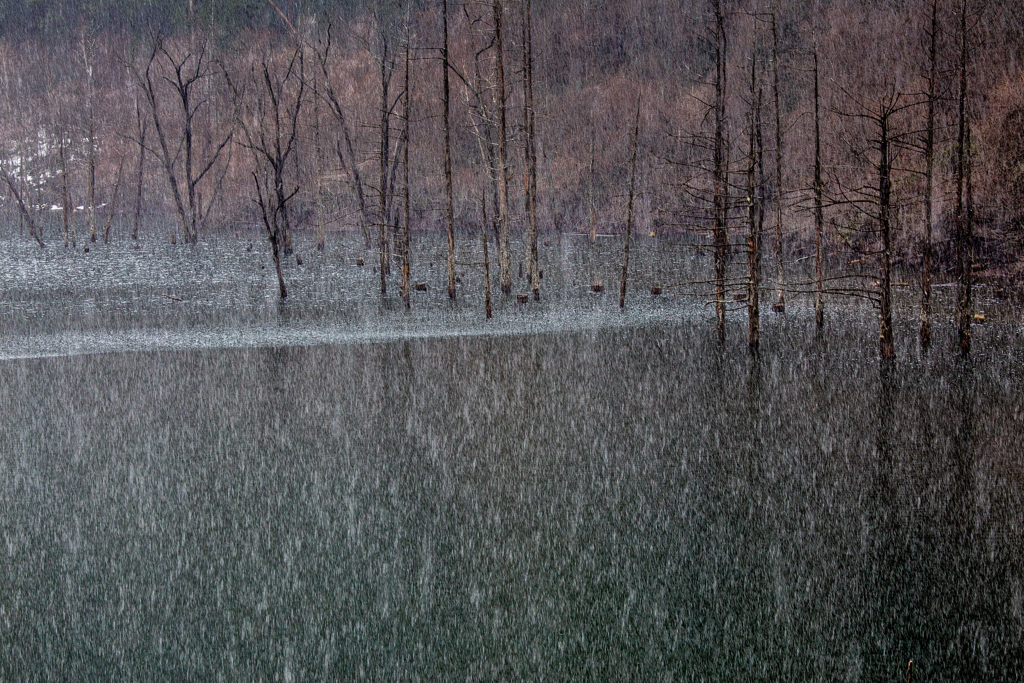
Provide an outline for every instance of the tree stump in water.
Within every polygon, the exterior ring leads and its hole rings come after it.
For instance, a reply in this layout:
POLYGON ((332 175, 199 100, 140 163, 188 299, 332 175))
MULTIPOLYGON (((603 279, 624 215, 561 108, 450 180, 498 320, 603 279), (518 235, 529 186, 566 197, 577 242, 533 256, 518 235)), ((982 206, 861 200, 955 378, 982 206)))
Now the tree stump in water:
POLYGON ((522 304, 528 303, 529 299, 529 295, 527 294, 517 294, 517 303, 522 304))
POLYGON ((659 285, 655 285, 651 287, 651 294, 657 296, 657 295, 661 295, 662 291, 662 287, 659 285))
POLYGON ((361 267, 365 266, 365 262, 364 258, 360 257, 359 256, 356 260, 356 266, 361 267))
POLYGON ((427 291, 427 284, 424 282, 420 282, 415 284, 415 290, 423 292, 427 291))
POLYGON ((591 285, 591 291, 593 292, 600 293, 604 291, 604 286, 602 282, 596 282, 591 285))

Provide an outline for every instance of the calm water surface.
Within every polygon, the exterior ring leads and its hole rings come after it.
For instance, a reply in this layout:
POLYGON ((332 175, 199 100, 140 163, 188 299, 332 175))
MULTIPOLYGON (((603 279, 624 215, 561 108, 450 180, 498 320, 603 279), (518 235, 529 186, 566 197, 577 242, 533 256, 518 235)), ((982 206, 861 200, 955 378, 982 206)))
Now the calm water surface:
POLYGON ((521 306, 497 297, 495 319, 484 321, 476 244, 462 244, 463 295, 448 304, 440 245, 419 246, 417 278, 430 284, 406 314, 393 291, 382 301, 373 271, 354 267, 355 251, 337 244, 287 269, 291 297, 279 305, 266 246, 241 239, 193 246, 113 246, 85 255, 8 243, 0 283, 0 680, 905 680, 908 659, 915 660, 915 680, 1016 680, 1024 664, 1024 362, 1019 310, 979 294, 988 322, 976 330, 976 354, 966 363, 951 353, 953 327, 940 316, 935 347, 924 354, 914 344, 911 291, 900 302, 899 359, 889 366, 877 361, 877 326, 870 308, 834 302, 824 334, 815 336, 809 302, 797 300, 785 316, 766 316, 761 355, 746 353, 743 312, 731 313, 728 343, 717 345, 705 297, 645 294, 651 283, 672 284, 697 263, 684 251, 645 241, 634 251, 638 280, 623 314, 616 307, 618 243, 554 245, 544 250, 544 301, 521 306), (599 278, 613 293, 591 295, 588 285, 599 278))

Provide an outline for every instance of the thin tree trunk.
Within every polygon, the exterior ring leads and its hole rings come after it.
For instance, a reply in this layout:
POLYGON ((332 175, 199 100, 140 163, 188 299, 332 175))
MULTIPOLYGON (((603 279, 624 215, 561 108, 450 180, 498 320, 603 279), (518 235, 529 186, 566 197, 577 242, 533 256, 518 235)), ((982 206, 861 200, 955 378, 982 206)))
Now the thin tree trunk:
POLYGON ((627 223, 622 274, 620 288, 620 296, 619 300, 620 308, 624 308, 628 271, 630 246, 633 223, 633 207, 634 203, 637 157, 641 99, 638 95, 635 123, 633 133, 633 141, 631 159, 631 167, 627 214, 627 223))
POLYGON ((529 228, 528 267, 531 282, 531 289, 535 300, 539 300, 539 265, 537 215, 537 163, 535 143, 535 121, 532 72, 532 29, 531 0, 524 0, 524 122, 526 142, 526 197, 529 228))
POLYGON ((448 287, 448 296, 453 299, 456 295, 456 270, 454 224, 453 191, 450 121, 450 69, 448 37, 448 1, 443 1, 443 118, 445 141, 445 149, 444 166, 446 189, 446 223, 448 243, 448 258, 447 265, 448 287))
POLYGON ((926 168, 925 177, 926 181, 925 202, 925 237, 922 256, 922 284, 920 340, 923 347, 930 345, 931 335, 930 311, 931 307, 933 255, 933 226, 934 164, 935 115, 937 72, 937 0, 933 0, 932 5, 931 30, 929 53, 930 70, 929 75, 926 131, 924 155, 926 168))
POLYGON ((66 159, 66 143, 63 130, 59 150, 61 167, 62 185, 62 202, 64 234, 64 243, 65 249, 70 245, 75 248, 75 236, 70 195, 68 185, 68 175, 66 159))
POLYGON ((141 219, 144 183, 144 167, 146 147, 145 144, 146 133, 148 128, 148 121, 143 118, 139 104, 137 94, 136 95, 136 106, 137 124, 140 136, 139 144, 138 174, 135 207, 135 212, 131 238, 137 242, 141 219))
POLYGON ((596 123, 595 128, 592 132, 590 151, 589 182, 588 181, 589 195, 590 223, 590 240, 591 244, 596 243, 597 218, 596 220, 595 173, 595 154, 596 132, 596 123))
POLYGON ((486 188, 482 188, 481 197, 483 250, 484 260, 485 307, 485 312, 487 320, 492 317, 491 291, 490 282, 490 273, 488 249, 486 200, 486 188))
POLYGON ((116 210, 118 194, 121 184, 124 161, 122 156, 119 162, 118 170, 114 187, 111 199, 110 211, 105 222, 103 234, 104 234, 103 241, 104 245, 108 244, 109 240, 112 223, 116 210))
POLYGON ((315 70, 312 77, 314 114, 314 154, 316 181, 315 209, 316 213, 316 249, 321 252, 325 250, 325 226, 324 215, 325 211, 323 197, 323 168, 324 164, 322 146, 320 116, 320 105, 318 77, 315 70))
POLYGON ((970 141, 967 105, 967 68, 968 60, 967 37, 967 1, 962 1, 961 16, 960 87, 958 101, 958 138, 956 168, 956 202, 955 209, 956 237, 955 241, 956 265, 958 281, 956 314, 960 353, 965 356, 970 353, 972 316, 971 307, 972 251, 970 241, 971 227, 969 223, 964 197, 964 187, 968 174, 968 146, 970 141))
POLYGON ((815 315, 816 325, 818 329, 822 328, 824 320, 823 281, 823 233, 824 229, 823 208, 823 187, 821 158, 819 78, 817 45, 815 43, 814 54, 814 93, 815 157, 814 182, 815 248, 816 283, 815 302, 815 315))
MULTIPOLYGON (((24 202, 22 194, 19 190, 17 181, 4 169, 0 168, 6 183, 10 192, 15 198, 18 204, 20 214, 29 226, 30 235, 36 240, 40 248, 45 248, 45 244, 42 238, 33 216, 24 202)), ((24 165, 25 156, 22 156, 22 168, 24 165)))
POLYGON ((405 81, 403 161, 404 227, 402 243, 402 272, 401 295, 406 308, 411 307, 410 258, 410 207, 409 146, 411 111, 410 101, 411 97, 410 86, 410 51, 411 33, 407 31, 405 58, 405 81))
POLYGON ((499 245, 499 261, 501 273, 501 288, 503 293, 507 294, 511 293, 512 283, 510 241, 510 223, 508 213, 507 141, 507 132, 502 28, 503 0, 494 0, 493 4, 495 31, 496 69, 499 119, 498 144, 498 159, 497 170, 499 186, 498 225, 500 238, 499 245))
POLYGON ((390 146, 389 137, 389 118, 388 98, 390 77, 387 70, 388 48, 387 38, 382 35, 381 80, 380 127, 379 163, 380 161, 378 235, 380 284, 381 294, 386 294, 387 258, 387 241, 388 203, 387 164, 390 146))
POLYGON ((714 0, 715 27, 716 37, 715 45, 716 55, 714 155, 714 227, 713 231, 715 274, 715 302, 717 335, 720 342, 725 340, 725 276, 727 241, 727 212, 726 197, 727 189, 725 155, 725 99, 726 77, 726 42, 724 16, 722 12, 721 0, 714 0))
POLYGON ((777 312, 785 312, 785 283, 782 228, 782 204, 783 198, 782 175, 782 135, 780 105, 779 86, 778 41, 776 16, 773 12, 771 22, 773 42, 773 89, 775 117, 776 169, 776 255, 777 263, 776 302, 772 308, 777 312))
POLYGON ((889 141, 889 111, 882 111, 879 120, 880 130, 879 147, 880 159, 878 168, 879 180, 879 224, 882 241, 882 247, 879 253, 881 272, 879 310, 880 324, 880 353, 883 359, 895 358, 892 320, 891 279, 890 259, 891 255, 891 221, 890 217, 891 197, 891 175, 889 141))
POLYGON ((748 271, 748 288, 747 297, 748 319, 748 346, 753 350, 759 346, 760 330, 759 287, 759 277, 761 250, 761 239, 757 215, 760 208, 757 193, 756 175, 758 164, 760 125, 760 98, 757 94, 756 49, 752 52, 750 89, 751 109, 749 140, 749 163, 747 175, 748 271))
POLYGON ((89 146, 88 153, 89 172, 88 177, 88 207, 89 241, 95 243, 97 239, 96 220, 95 211, 96 159, 95 126, 93 80, 93 69, 89 61, 84 32, 82 38, 82 53, 87 75, 87 92, 88 126, 87 141, 89 146))

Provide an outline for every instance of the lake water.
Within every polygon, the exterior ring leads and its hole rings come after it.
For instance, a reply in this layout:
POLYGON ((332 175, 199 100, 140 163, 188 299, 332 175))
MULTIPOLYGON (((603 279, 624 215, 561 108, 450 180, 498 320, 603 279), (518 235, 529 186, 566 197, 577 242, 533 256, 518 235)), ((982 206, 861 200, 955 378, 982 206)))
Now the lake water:
POLYGON ((442 244, 422 237, 413 276, 429 285, 405 312, 394 290, 382 301, 373 267, 355 267, 356 250, 335 238, 323 254, 304 249, 305 266, 288 266, 289 300, 281 305, 264 240, 224 239, 197 245, 98 246, 88 255, 7 240, 0 265, 0 680, 804 680, 897 681, 914 659, 914 680, 1015 680, 1024 665, 1024 362, 1019 308, 978 293, 988 323, 977 327, 972 360, 957 357, 947 308, 953 291, 941 288, 935 347, 922 353, 914 338, 913 291, 900 290, 896 363, 879 364, 875 315, 859 303, 830 302, 826 330, 816 336, 810 302, 797 297, 785 316, 764 315, 762 350, 748 354, 743 311, 731 312, 727 343, 717 344, 707 296, 649 295, 651 282, 670 286, 707 267, 688 251, 642 239, 633 252, 637 278, 623 313, 617 308, 618 241, 564 241, 542 249, 542 302, 520 305, 495 293, 495 318, 485 321, 477 244, 460 245, 463 292, 454 304, 446 299, 442 244), (593 280, 604 280, 608 293, 588 292, 593 280))

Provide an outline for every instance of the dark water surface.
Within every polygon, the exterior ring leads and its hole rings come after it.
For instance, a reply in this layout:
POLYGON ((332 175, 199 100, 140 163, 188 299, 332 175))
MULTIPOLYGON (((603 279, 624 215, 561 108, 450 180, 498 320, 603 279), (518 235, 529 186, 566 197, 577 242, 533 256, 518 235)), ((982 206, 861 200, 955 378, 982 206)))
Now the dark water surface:
MULTIPOLYGON (((258 256, 221 246, 199 253, 195 280, 179 279, 175 260, 156 251, 136 258, 82 254, 6 279, 0 338, 0 680, 806 680, 897 681, 914 659, 916 680, 1017 680, 1024 663, 1024 353, 1014 312, 978 328, 973 361, 952 355, 952 327, 940 320, 936 347, 924 354, 914 346, 910 315, 899 324, 900 358, 889 366, 876 359, 877 330, 869 309, 833 309, 826 332, 816 338, 808 303, 796 301, 785 317, 768 316, 760 357, 745 350, 742 313, 732 314, 727 344, 717 345, 704 301, 637 295, 623 316, 615 298, 585 292, 604 261, 578 246, 548 251, 545 301, 522 308, 509 303, 485 324, 474 293, 447 307, 439 280, 409 314, 373 295, 374 275, 310 254, 305 271, 292 268, 293 300, 279 307, 258 256)), ((640 288, 673 272, 676 258, 649 245, 640 288)), ((480 280, 467 266, 466 287, 480 280)))

